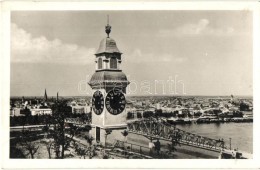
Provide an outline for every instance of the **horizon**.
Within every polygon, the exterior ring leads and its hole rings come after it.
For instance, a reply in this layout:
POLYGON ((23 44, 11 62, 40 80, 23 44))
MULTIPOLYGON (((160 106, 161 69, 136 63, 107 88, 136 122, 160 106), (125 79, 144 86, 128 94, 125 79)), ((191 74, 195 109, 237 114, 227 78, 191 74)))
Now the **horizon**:
MULTIPOLYGON (((231 97, 231 95, 126 95, 126 97, 231 97)), ((25 96, 26 95, 22 96, 10 96, 10 98, 15 98, 15 97, 19 98, 22 97, 26 98, 27 97, 27 98, 32 97, 44 98, 44 96, 25 96)), ((79 96, 65 96, 59 95, 59 97, 91 97, 93 96, 89 95, 83 96, 85 95, 79 96)), ((234 95, 233 94, 234 98, 239 97, 253 97, 253 94, 252 96, 248 95, 234 95)), ((48 94, 48 98, 56 98, 56 96, 49 96, 48 94)))

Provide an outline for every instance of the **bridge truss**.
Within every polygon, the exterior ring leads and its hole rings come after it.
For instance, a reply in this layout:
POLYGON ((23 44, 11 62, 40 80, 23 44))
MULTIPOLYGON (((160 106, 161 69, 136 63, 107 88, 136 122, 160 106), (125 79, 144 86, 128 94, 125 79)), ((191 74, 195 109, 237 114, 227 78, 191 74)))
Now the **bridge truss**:
POLYGON ((185 131, 175 127, 175 126, 169 124, 162 119, 150 118, 151 119, 137 120, 139 121, 128 122, 128 132, 131 133, 144 136, 151 140, 154 139, 169 141, 176 143, 190 146, 216 152, 220 152, 225 148, 225 144, 223 140, 218 140, 206 137, 188 132, 185 131))

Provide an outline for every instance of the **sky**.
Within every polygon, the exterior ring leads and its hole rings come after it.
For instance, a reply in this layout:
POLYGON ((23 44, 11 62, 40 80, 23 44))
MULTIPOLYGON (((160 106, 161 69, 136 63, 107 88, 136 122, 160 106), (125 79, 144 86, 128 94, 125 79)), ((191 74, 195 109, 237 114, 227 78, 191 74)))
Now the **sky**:
POLYGON ((80 96, 89 95, 90 89, 87 82, 95 70, 94 55, 99 46, 100 41, 106 37, 105 28, 107 21, 107 15, 109 15, 109 22, 112 27, 110 37, 115 40, 119 49, 123 53, 122 69, 130 81, 128 91, 130 95, 215 95, 219 96, 226 95, 252 95, 253 76, 252 31, 252 13, 248 11, 214 11, 209 11, 16 11, 11 13, 11 96, 43 96, 46 87, 49 96, 55 96, 58 91, 61 96, 80 96))

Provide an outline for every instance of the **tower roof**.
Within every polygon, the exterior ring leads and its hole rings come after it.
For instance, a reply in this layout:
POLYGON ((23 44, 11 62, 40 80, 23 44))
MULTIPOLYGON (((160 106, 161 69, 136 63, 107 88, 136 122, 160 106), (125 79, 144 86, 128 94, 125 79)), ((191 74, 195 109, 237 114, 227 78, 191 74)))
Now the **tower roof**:
POLYGON ((116 82, 117 83, 121 85, 125 86, 129 84, 129 80, 128 82, 126 75, 122 72, 104 71, 100 71, 102 72, 95 72, 91 78, 90 82, 89 80, 89 85, 92 86, 99 86, 100 88, 106 86, 115 86, 116 82))
POLYGON ((118 53, 122 54, 117 47, 116 42, 115 40, 109 37, 104 38, 103 40, 101 40, 99 48, 96 53, 96 54, 107 53, 118 53))

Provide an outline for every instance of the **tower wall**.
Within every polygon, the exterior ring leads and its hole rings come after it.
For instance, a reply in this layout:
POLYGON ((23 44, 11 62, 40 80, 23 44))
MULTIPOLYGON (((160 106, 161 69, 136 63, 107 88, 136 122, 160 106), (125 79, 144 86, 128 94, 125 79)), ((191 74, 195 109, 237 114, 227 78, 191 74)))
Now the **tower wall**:
POLYGON ((117 115, 113 115, 107 111, 106 107, 105 110, 105 118, 104 125, 107 126, 112 126, 110 125, 119 126, 126 125, 126 110, 125 110, 121 113, 117 115))
MULTIPOLYGON (((105 106, 103 112, 99 115, 97 115, 93 110, 92 113, 92 127, 91 132, 90 132, 96 143, 101 141, 102 145, 105 145, 105 140, 107 144, 113 144, 115 140, 124 140, 124 137, 121 132, 123 132, 123 130, 127 129, 126 118, 127 114, 125 109, 122 113, 121 113, 117 115, 112 115, 114 114, 109 113, 105 106), (100 137, 96 137, 97 132, 97 128, 100 128, 100 137), (111 130, 111 134, 107 135, 107 139, 104 138, 106 138, 106 130, 111 130)), ((103 95, 105 101, 106 94, 107 94, 105 89, 99 89, 103 95)), ((92 91, 94 92, 97 90, 96 89, 92 91)))
MULTIPOLYGON (((92 128, 90 133, 96 142, 101 142, 104 146, 106 142, 107 143, 112 144, 116 140, 124 140, 125 137, 121 133, 127 128, 126 119, 127 114, 125 109, 119 111, 122 113, 116 112, 120 114, 114 115, 107 110, 105 102, 108 91, 113 89, 116 87, 121 89, 125 93, 126 87, 129 83, 125 75, 121 70, 120 66, 121 62, 121 53, 117 47, 115 40, 114 40, 108 36, 111 31, 111 26, 108 24, 106 28, 107 37, 102 40, 98 49, 95 55, 96 55, 95 64, 96 62, 96 71, 93 75, 89 83, 93 90, 93 94, 98 90, 102 93, 104 100, 104 108, 101 114, 98 115, 93 111, 100 112, 101 107, 100 103, 102 103, 100 95, 99 97, 95 96, 94 101, 94 110, 92 110, 92 128), (102 67, 99 68, 98 63, 102 58, 102 67), (100 109, 97 111, 96 108, 100 109)), ((117 107, 120 101, 125 100, 125 98, 116 98, 114 95, 114 98, 110 96, 109 105, 113 105, 117 107), (112 102, 110 103, 111 98, 112 102)), ((124 108, 121 106, 122 109, 124 108)))

